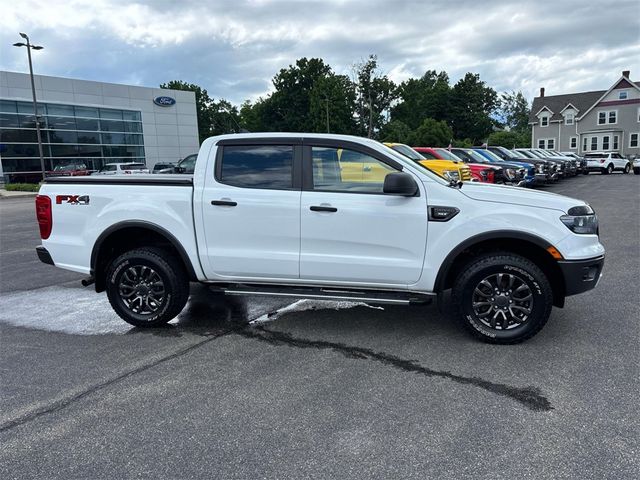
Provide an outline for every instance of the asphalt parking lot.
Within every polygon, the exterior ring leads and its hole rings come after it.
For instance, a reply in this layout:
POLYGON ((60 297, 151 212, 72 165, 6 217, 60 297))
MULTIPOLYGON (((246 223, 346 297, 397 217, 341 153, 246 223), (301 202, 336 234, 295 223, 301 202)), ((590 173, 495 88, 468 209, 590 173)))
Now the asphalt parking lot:
POLYGON ((474 341, 447 318, 447 305, 372 308, 366 305, 302 302, 294 311, 275 313, 290 301, 220 297, 196 285, 190 302, 178 321, 167 328, 147 331, 130 328, 111 311, 105 296, 79 286, 80 276, 39 263, 33 248, 39 243, 32 199, 0 200, 0 478, 534 478, 636 478, 640 468, 640 407, 640 306, 637 287, 640 271, 640 176, 617 174, 605 176, 595 174, 569 179, 544 189, 589 201, 599 215, 602 242, 608 251, 603 278, 595 291, 568 299, 564 309, 555 309, 544 331, 522 345, 492 346, 474 341))

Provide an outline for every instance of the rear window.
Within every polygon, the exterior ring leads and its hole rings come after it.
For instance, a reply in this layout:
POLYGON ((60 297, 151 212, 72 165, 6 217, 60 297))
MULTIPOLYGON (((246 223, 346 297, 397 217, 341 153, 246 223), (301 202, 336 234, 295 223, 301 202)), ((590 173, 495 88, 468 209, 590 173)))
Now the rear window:
POLYGON ((246 188, 269 189, 291 189, 293 185, 293 146, 266 145, 262 146, 224 146, 219 181, 229 185, 246 188))
POLYGON ((586 153, 584 156, 587 158, 602 158, 606 156, 605 154, 599 153, 586 153))
POLYGON ((122 169, 127 170, 139 170, 146 169, 146 166, 143 164, 125 164, 127 165, 122 165, 122 169))

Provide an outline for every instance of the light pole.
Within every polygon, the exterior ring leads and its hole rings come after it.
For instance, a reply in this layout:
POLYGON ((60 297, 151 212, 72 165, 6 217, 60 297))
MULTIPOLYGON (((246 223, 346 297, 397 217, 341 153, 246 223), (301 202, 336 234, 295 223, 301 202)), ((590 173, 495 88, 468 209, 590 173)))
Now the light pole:
POLYGON ((36 45, 32 45, 28 36, 24 33, 20 33, 20 36, 26 40, 26 43, 20 42, 14 43, 13 46, 20 47, 27 47, 28 59, 30 74, 30 78, 32 90, 33 103, 38 145, 42 177, 44 181, 45 178, 45 168, 42 143, 39 118, 38 114, 36 94, 31 54, 31 50, 40 50, 44 47, 36 45))

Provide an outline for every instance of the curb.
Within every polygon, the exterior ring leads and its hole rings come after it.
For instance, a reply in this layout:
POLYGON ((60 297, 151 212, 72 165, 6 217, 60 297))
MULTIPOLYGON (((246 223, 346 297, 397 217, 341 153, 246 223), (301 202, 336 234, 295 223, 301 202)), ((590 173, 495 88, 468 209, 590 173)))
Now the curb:
POLYGON ((18 198, 26 198, 35 197, 37 194, 37 192, 18 192, 20 191, 12 192, 8 192, 5 190, 0 190, 0 200, 18 198))

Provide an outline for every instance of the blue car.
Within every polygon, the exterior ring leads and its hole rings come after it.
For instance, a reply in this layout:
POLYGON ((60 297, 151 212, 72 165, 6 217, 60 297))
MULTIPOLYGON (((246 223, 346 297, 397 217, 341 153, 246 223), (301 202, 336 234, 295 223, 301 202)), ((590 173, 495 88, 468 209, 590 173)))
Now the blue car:
POLYGON ((490 162, 502 165, 513 165, 514 167, 526 169, 524 177, 525 186, 530 187, 534 186, 537 182, 536 175, 536 167, 530 163, 519 161, 513 161, 511 160, 507 162, 485 148, 477 147, 473 149, 490 161, 490 162))

